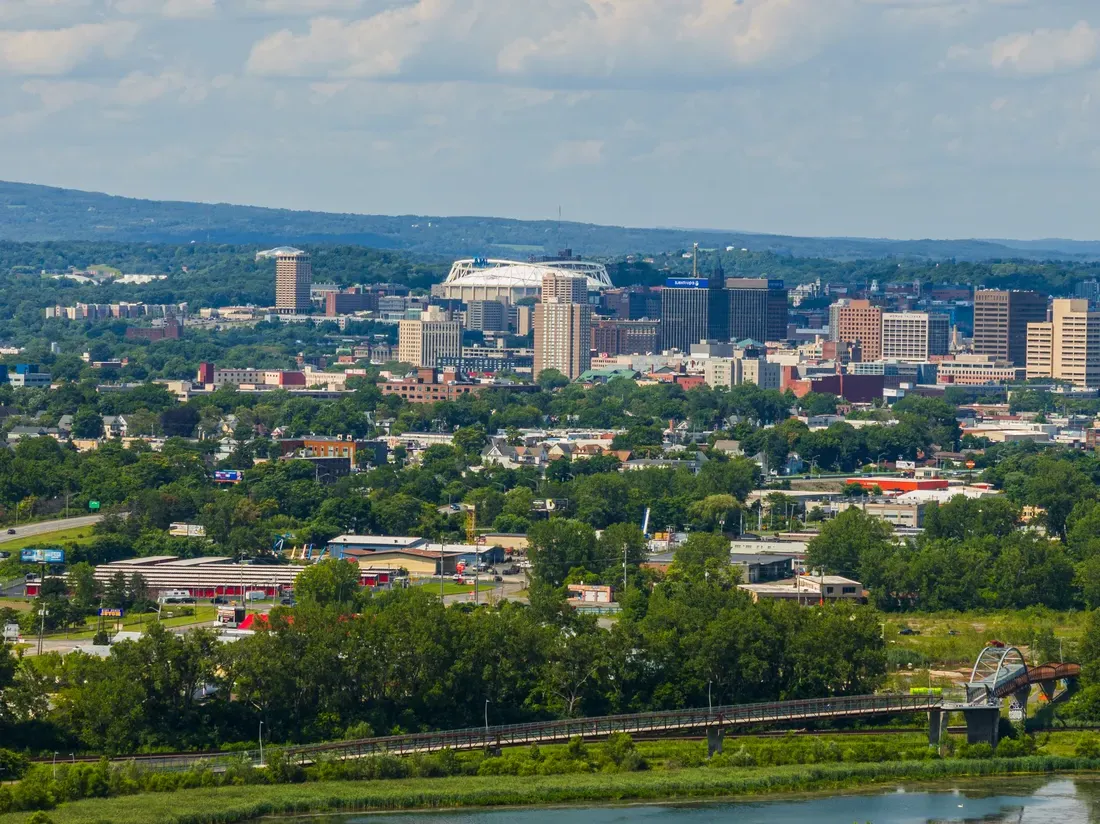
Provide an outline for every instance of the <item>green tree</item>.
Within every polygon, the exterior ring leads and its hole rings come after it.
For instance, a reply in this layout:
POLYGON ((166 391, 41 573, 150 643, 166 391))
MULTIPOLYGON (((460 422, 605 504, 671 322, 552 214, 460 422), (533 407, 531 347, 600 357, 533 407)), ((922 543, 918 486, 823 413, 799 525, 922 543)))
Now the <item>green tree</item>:
POLYGON ((587 524, 577 520, 555 518, 534 524, 528 534, 529 547, 528 554, 532 563, 532 571, 536 579, 555 587, 562 586, 571 570, 578 567, 594 571, 602 566, 597 559, 597 541, 595 531, 587 524))
POLYGON ((75 438, 93 439, 101 437, 104 432, 102 416, 92 407, 84 406, 79 408, 73 417, 72 433, 75 438))
POLYGON ((326 559, 307 568, 300 573, 295 582, 295 597, 302 602, 321 606, 336 606, 345 607, 356 604, 359 599, 359 567, 356 562, 340 559, 326 559))
POLYGON ((823 525, 819 534, 809 541, 807 559, 810 567, 824 570, 848 577, 860 577, 863 566, 872 564, 875 558, 889 553, 892 531, 890 525, 882 520, 868 515, 857 507, 849 507, 832 520, 823 525))

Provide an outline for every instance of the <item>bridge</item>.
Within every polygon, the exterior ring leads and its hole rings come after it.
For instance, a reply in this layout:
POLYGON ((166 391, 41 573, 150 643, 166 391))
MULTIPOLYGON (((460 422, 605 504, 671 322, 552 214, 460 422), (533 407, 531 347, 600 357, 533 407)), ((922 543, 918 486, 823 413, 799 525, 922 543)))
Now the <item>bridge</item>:
POLYGON ((1062 663, 1028 667, 1018 648, 989 646, 982 650, 972 669, 964 701, 946 701, 942 696, 889 694, 840 697, 594 717, 371 738, 292 748, 286 754, 300 763, 310 763, 319 757, 356 758, 382 754, 399 755, 455 750, 497 749, 507 746, 561 743, 576 737, 589 740, 601 740, 613 734, 650 735, 706 732, 710 754, 721 751, 724 732, 741 728, 928 712, 930 743, 939 744, 950 712, 963 713, 969 742, 997 744, 1002 701, 1008 697, 1024 709, 1032 686, 1037 684, 1047 700, 1053 703, 1070 695, 1081 671, 1078 664, 1062 663))
MULTIPOLYGON (((591 741, 604 739, 614 734, 649 735, 706 734, 709 754, 721 752, 725 731, 762 727, 918 713, 929 714, 929 743, 939 744, 951 713, 963 714, 969 743, 997 744, 1003 700, 1009 699, 1024 709, 1032 687, 1037 685, 1047 701, 1057 703, 1072 693, 1081 671, 1077 663, 1052 663, 1029 667, 1020 651, 1013 647, 986 647, 975 662, 962 701, 949 701, 940 695, 884 694, 747 704, 570 719, 368 738, 286 748, 287 759, 304 766, 323 758, 354 759, 379 755, 425 754, 442 751, 496 750, 508 746, 562 743, 576 737, 591 741)), ((217 753, 130 757, 115 760, 136 762, 155 769, 175 770, 203 764, 219 769, 241 757, 241 753, 217 753)))

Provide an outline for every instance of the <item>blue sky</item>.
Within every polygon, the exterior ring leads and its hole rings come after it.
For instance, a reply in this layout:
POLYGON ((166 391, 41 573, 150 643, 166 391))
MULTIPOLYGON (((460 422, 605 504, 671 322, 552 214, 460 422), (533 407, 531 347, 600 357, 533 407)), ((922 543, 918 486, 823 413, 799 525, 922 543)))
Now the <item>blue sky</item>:
POLYGON ((330 211, 554 217, 560 204, 567 219, 644 226, 695 226, 797 234, 910 237, 1100 237, 1100 3, 1076 0, 0 0, 0 178, 155 198, 232 202, 330 211))

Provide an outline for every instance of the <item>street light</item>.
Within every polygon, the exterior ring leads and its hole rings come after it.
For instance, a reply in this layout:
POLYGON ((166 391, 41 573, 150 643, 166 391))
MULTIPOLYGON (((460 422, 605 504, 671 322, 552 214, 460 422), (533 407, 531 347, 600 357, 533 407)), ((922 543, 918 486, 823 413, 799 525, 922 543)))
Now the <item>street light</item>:
POLYGON ((488 707, 490 703, 490 699, 485 699, 484 705, 485 731, 485 746, 488 747, 489 737, 488 707))
POLYGON ((708 710, 711 714, 713 713, 712 696, 712 681, 708 681, 708 710))
POLYGON ((263 739, 262 732, 264 724, 262 720, 259 723, 259 761, 261 768, 264 764, 263 751, 263 739))

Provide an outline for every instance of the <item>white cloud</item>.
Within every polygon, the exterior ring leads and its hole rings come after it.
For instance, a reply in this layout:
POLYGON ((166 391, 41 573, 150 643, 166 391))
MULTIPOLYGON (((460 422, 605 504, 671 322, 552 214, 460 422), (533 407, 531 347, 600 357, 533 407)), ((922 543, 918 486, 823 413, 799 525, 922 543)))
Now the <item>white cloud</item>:
POLYGON ((61 75, 69 72, 79 65, 98 57, 113 59, 121 56, 136 37, 138 26, 132 22, 117 21, 109 23, 83 24, 61 29, 16 31, 0 31, 0 72, 28 75, 61 75))
POLYGON ((977 48, 961 45, 952 47, 948 54, 949 62, 997 72, 1021 75, 1040 76, 1081 69, 1093 63, 1100 52, 1100 30, 1094 28, 1084 19, 1069 28, 1060 29, 1040 28, 1032 31, 1008 34, 977 48))
POLYGON ((433 26, 441 22, 453 6, 452 0, 419 0, 414 5, 384 11, 364 20, 348 21, 327 17, 311 19, 308 34, 296 35, 286 28, 255 44, 247 61, 247 71, 258 75, 291 76, 334 74, 343 77, 381 77, 397 75, 406 59, 417 53, 432 32, 433 26))
POLYGON ((600 164, 603 159, 603 152, 605 144, 603 140, 590 139, 565 141, 554 147, 550 160, 551 166, 557 168, 563 168, 577 166, 590 166, 600 164))

